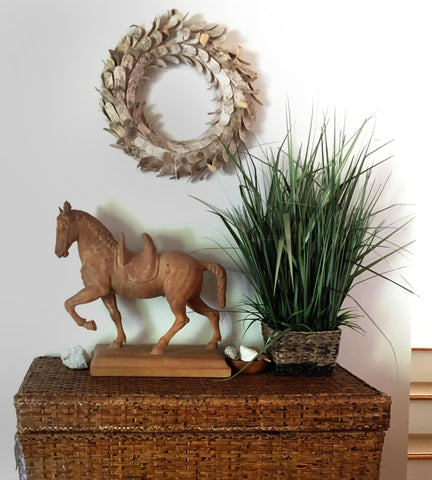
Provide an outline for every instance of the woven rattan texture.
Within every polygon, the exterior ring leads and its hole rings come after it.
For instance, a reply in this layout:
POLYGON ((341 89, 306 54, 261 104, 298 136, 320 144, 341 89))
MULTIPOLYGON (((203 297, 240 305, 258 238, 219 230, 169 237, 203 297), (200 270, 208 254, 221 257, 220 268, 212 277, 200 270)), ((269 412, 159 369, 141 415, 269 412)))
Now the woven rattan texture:
POLYGON ((238 376, 229 381, 201 378, 91 377, 88 371, 68 370, 59 359, 40 357, 33 362, 15 398, 18 421, 17 454, 21 480, 39 480, 61 478, 73 480, 179 479, 342 480, 378 480, 381 454, 385 431, 389 423, 390 399, 338 366, 331 377, 303 378, 276 377, 270 374, 238 376))
POLYGON ((18 432, 69 431, 105 432, 109 431, 138 432, 231 431, 260 431, 271 432, 384 430, 389 426, 390 398, 374 389, 339 366, 331 377, 302 378, 298 377, 276 377, 271 374, 241 375, 227 381, 203 378, 91 377, 88 371, 71 370, 63 366, 58 358, 39 357, 33 362, 15 398, 18 421, 18 432))
MULTIPOLYGON (((281 338, 274 344, 268 350, 273 360, 278 364, 303 364, 305 363, 314 364, 319 367, 335 364, 339 349, 341 331, 338 330, 323 332, 289 332, 281 338)), ((262 328, 264 340, 280 333, 271 329, 266 325, 262 323, 262 328)))
POLYGON ((380 459, 384 432, 369 432, 356 434, 348 433, 298 434, 207 434, 123 435, 84 435, 79 438, 69 434, 57 434, 48 438, 44 435, 29 435, 24 438, 23 450, 27 458, 25 475, 27 480, 62 478, 77 480, 91 479, 172 480, 194 479, 229 480, 243 479, 264 480, 378 480, 380 459))

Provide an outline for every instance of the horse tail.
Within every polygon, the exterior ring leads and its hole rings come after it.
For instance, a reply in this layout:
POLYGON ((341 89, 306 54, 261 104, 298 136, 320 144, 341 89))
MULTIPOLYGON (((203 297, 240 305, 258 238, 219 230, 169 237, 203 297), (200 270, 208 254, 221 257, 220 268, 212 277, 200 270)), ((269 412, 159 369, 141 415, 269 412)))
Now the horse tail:
POLYGON ((225 269, 219 264, 215 262, 207 261, 201 261, 200 263, 204 269, 212 273, 216 277, 217 283, 218 302, 220 308, 224 308, 226 304, 226 287, 227 277, 225 269))

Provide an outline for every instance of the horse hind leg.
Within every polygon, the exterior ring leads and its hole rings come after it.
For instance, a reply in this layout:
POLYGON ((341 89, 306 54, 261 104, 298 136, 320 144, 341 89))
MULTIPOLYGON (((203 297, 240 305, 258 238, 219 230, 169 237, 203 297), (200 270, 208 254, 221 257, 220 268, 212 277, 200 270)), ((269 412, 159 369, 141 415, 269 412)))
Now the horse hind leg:
POLYGON ((213 329, 213 334, 212 338, 205 348, 210 349, 216 349, 221 338, 219 323, 220 319, 218 311, 214 309, 209 306, 198 296, 190 300, 187 305, 191 308, 197 313, 206 316, 210 321, 212 325, 213 329))
POLYGON ((111 343, 110 348, 120 348, 126 341, 126 336, 122 324, 121 315, 118 309, 115 294, 110 294, 102 297, 102 301, 109 312, 112 319, 117 329, 117 338, 111 343))
POLYGON ((186 314, 186 307, 185 303, 181 302, 171 301, 170 304, 171 309, 175 315, 175 319, 174 323, 167 333, 161 337, 151 350, 151 354, 157 355, 162 354, 164 350, 175 334, 183 328, 190 321, 186 314))

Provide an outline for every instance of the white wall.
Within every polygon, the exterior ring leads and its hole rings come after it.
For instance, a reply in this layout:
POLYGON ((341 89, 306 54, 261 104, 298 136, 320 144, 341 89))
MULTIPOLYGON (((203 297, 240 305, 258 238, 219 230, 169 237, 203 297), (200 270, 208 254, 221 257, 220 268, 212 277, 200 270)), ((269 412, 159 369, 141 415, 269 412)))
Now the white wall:
MULTIPOLYGON (((81 344, 90 350, 95 343, 106 342, 114 336, 114 327, 100 304, 83 307, 80 311, 97 321, 99 329, 96 333, 78 328, 63 309, 63 301, 81 287, 76 249, 65 261, 54 256, 56 207, 68 199, 74 207, 96 214, 117 235, 124 230, 129 247, 139 249, 142 231, 153 234, 160 249, 179 248, 223 261, 221 252, 203 249, 215 247, 210 238, 223 239, 221 229, 204 207, 188 195, 193 195, 224 207, 236 195, 235 176, 218 173, 204 182, 175 181, 136 171, 134 160, 110 146, 114 139, 102 129, 107 125, 99 109, 98 85, 104 59, 132 24, 150 24, 154 17, 172 7, 172 1, 55 0, 3 0, 0 6, 1 69, 0 80, 1 103, 0 120, 1 151, 0 196, 2 229, 1 252, 1 402, 0 477, 5 480, 18 478, 14 470, 13 443, 16 422, 12 399, 33 357, 61 351, 68 346, 81 344)), ((260 76, 257 83, 264 104, 256 130, 260 143, 281 141, 284 131, 285 106, 288 97, 299 128, 306 127, 312 103, 347 115, 349 124, 355 127, 368 115, 376 114, 378 139, 395 141, 388 151, 394 155, 388 201, 417 204, 418 256, 415 269, 411 257, 403 261, 411 268, 403 272, 426 298, 415 303, 402 290, 377 282, 361 288, 357 295, 378 326, 363 318, 364 336, 344 330, 340 363, 393 398, 391 427, 386 438, 381 480, 401 480, 405 477, 410 331, 412 316, 429 317, 427 279, 430 264, 427 239, 430 152, 425 141, 430 132, 430 35, 425 2, 351 1, 258 2, 221 0, 210 2, 179 0, 176 5, 181 11, 203 15, 207 21, 223 23, 232 31, 231 40, 244 46, 244 59, 251 61, 260 76)), ((166 302, 158 299, 144 302, 120 301, 126 332, 132 342, 154 342, 172 321, 166 302)), ((203 319, 196 317, 176 338, 179 342, 204 342, 211 331, 203 319)), ((241 337, 241 327, 229 312, 223 314, 222 329, 226 344, 241 337)), ((228 303, 233 306, 245 290, 240 278, 231 272, 228 303)), ((181 124, 195 121, 190 111, 171 112, 181 124)), ((206 288, 207 299, 214 300, 210 280, 206 288)), ((247 339, 252 343, 260 336, 252 329, 247 339)), ((427 335, 416 335, 432 345, 432 331, 427 335)), ((196 94, 197 111, 206 95, 196 94)), ((174 86, 187 92, 188 84, 174 86)))

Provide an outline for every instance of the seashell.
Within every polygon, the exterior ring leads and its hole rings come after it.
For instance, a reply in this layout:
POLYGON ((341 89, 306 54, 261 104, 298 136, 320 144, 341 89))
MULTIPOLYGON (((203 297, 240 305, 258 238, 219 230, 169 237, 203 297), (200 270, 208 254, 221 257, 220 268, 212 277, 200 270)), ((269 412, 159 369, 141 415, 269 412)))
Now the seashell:
MULTIPOLYGON (((262 353, 264 354, 261 354, 257 357, 257 361, 262 361, 271 362, 271 359, 266 353, 262 353)), ((262 348, 261 347, 253 346, 248 347, 250 348, 257 351, 258 352, 262 350, 262 348)))
POLYGON ((242 345, 239 347, 240 359, 243 361, 250 361, 254 360, 257 356, 258 352, 248 347, 242 345))
POLYGON ((224 354, 229 358, 233 360, 235 360, 239 359, 239 356, 237 348, 233 346, 227 346, 224 351, 224 354))

